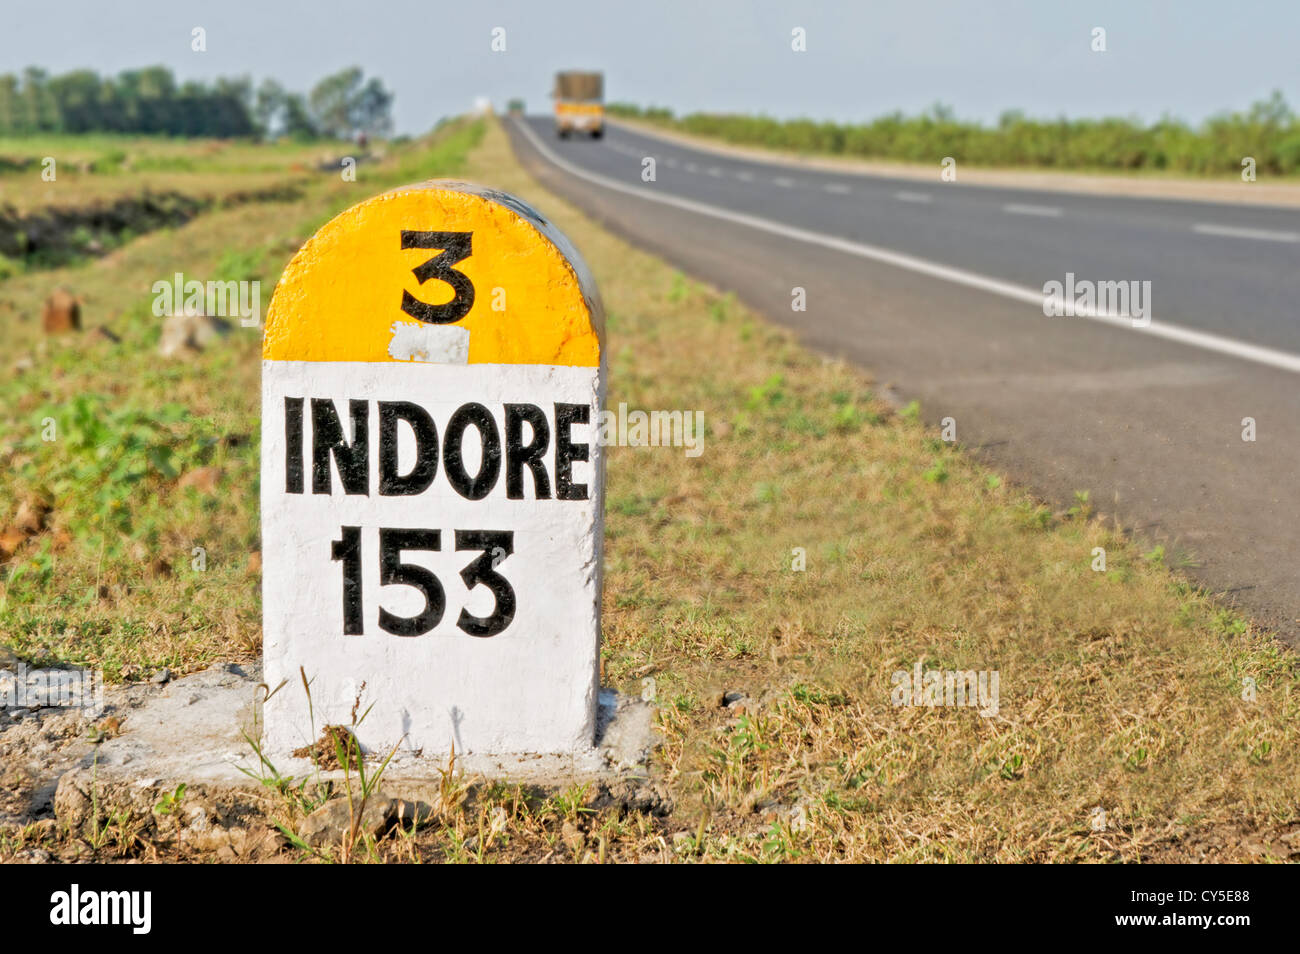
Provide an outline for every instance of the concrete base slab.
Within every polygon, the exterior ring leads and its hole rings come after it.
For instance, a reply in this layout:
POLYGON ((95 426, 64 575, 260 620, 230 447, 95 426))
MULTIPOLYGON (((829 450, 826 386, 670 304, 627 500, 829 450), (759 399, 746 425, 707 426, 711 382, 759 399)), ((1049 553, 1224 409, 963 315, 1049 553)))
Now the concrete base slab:
MULTIPOLYGON (((178 680, 124 718, 122 734, 99 745, 93 757, 98 776, 106 781, 123 777, 167 783, 218 782, 228 784, 255 784, 272 770, 260 761, 252 743, 259 738, 260 700, 265 692, 257 668, 226 663, 178 680)), ((457 754, 455 768, 469 775, 546 785, 643 770, 654 744, 653 708, 645 703, 604 689, 600 692, 597 741, 589 752, 573 757, 530 754, 498 755, 457 754)), ((447 758, 426 758, 417 753, 399 749, 385 773, 385 781, 439 779, 447 767, 447 758)), ((275 759, 274 768, 281 776, 303 778, 318 773, 310 757, 275 759)), ((319 772, 322 779, 343 778, 343 772, 319 772)), ((366 753, 378 764, 388 753, 366 753)))
MULTIPOLYGON (((108 691, 103 718, 120 722, 118 734, 97 744, 80 743, 62 753, 57 784, 49 794, 59 823, 83 827, 93 815, 124 811, 157 818, 156 805, 183 783, 187 786, 185 817, 170 821, 189 838, 202 840, 208 832, 228 831, 232 825, 255 825, 253 816, 273 805, 275 788, 266 781, 277 777, 308 786, 347 783, 344 771, 319 769, 310 758, 297 757, 271 763, 260 761, 252 741, 258 738, 260 698, 266 693, 256 666, 222 664, 147 692, 136 686, 108 691)), ((596 781, 617 800, 653 811, 663 799, 654 786, 647 786, 650 757, 656 744, 652 705, 602 689, 596 743, 589 752, 577 757, 532 755, 456 756, 453 771, 464 780, 505 781, 549 789, 596 781)), ((449 766, 446 758, 425 758, 409 750, 395 756, 383 774, 382 787, 387 796, 436 806, 449 766)), ((368 754, 366 770, 373 774, 387 753, 368 754)))

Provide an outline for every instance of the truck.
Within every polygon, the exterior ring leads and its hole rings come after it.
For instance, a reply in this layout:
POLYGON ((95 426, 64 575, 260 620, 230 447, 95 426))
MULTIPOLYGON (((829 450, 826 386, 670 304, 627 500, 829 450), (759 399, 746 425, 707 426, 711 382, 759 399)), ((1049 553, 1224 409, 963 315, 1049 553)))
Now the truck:
POLYGON ((600 138, 604 131, 603 74, 599 72, 564 71, 557 73, 554 90, 556 131, 559 138, 566 138, 574 132, 588 133, 592 138, 600 138))

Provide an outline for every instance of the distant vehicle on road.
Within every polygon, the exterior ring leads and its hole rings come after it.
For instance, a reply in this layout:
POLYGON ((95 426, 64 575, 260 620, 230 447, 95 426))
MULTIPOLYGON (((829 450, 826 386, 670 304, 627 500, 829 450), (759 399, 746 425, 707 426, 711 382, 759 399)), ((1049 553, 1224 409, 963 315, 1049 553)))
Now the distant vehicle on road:
POLYGON ((519 98, 513 98, 508 101, 507 110, 509 114, 519 116, 523 115, 525 110, 525 103, 523 99, 519 98))
POLYGON ((604 131, 603 74, 598 72, 564 71, 557 73, 554 92, 555 106, 556 130, 559 137, 566 138, 573 132, 586 132, 593 138, 600 138, 604 131))

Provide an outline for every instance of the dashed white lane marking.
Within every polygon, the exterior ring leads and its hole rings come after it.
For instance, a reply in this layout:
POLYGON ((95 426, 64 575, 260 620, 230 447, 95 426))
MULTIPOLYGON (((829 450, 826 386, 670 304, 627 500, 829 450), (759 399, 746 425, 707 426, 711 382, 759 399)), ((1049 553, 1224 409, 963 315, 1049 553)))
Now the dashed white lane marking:
POLYGON ((894 198, 900 201, 918 203, 930 203, 932 198, 931 194, 906 191, 901 191, 894 194, 894 198))
POLYGON ((781 177, 776 177, 772 180, 774 184, 781 187, 790 188, 796 185, 795 180, 783 176, 781 177))
POLYGON ((712 166, 707 169, 706 172, 711 177, 719 178, 723 176, 723 171, 720 167, 712 166))
POLYGON ((684 165, 685 170, 689 172, 695 173, 699 171, 699 167, 696 163, 687 161, 684 165))
MULTIPOLYGON (((618 192, 804 243, 871 260, 1035 306, 1041 313, 1047 295, 1041 290, 930 261, 903 253, 805 229, 649 189, 641 188, 582 168, 558 155, 523 120, 515 119, 516 125, 537 151, 558 168, 579 179, 618 192)), ((1154 320, 1145 325, 1134 325, 1131 320, 1093 309, 1077 313, 1082 317, 1197 348, 1300 374, 1300 355, 1154 320)))
POLYGON ((665 158, 665 163, 667 166, 675 168, 678 164, 678 159, 671 157, 665 158))
POLYGON ((852 190, 850 186, 840 183, 826 183, 823 187, 828 193, 837 194, 849 194, 852 190))
POLYGON ((1243 238, 1255 240, 1294 243, 1300 241, 1300 233, 1220 225, 1209 223, 1201 223, 1193 226, 1193 231, 1202 234, 1226 237, 1243 238))
POLYGON ((747 182, 751 182, 755 181, 755 177, 753 173, 744 170, 736 172, 736 177, 741 180, 747 182))
POLYGON ((1011 203, 1002 206, 1002 211, 1008 214, 1047 217, 1058 217, 1063 213, 1059 207, 1025 204, 1011 203))

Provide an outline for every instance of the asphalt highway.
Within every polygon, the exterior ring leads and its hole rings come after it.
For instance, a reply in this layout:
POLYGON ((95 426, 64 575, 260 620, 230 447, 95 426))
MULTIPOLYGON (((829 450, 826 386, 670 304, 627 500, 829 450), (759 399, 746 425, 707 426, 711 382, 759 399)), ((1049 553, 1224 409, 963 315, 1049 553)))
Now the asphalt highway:
POLYGON ((954 417, 960 441, 1047 499, 1063 503, 1085 488, 1096 507, 1165 547, 1173 563, 1295 641, 1300 635, 1300 551, 1296 486, 1300 457, 1300 215, 1293 209, 966 185, 941 181, 937 162, 933 182, 760 162, 611 125, 603 139, 557 139, 549 116, 506 122, 517 154, 541 181, 608 227, 792 328, 813 348, 866 367, 898 399, 918 398, 928 421, 954 417), (1136 282, 1131 319, 1104 312, 1048 317, 1043 308, 1047 282, 1136 282), (806 289, 807 311, 790 309, 795 286, 806 289), (1255 420, 1256 441, 1242 440, 1243 418, 1255 420), (654 159, 654 181, 643 179, 647 158, 654 159))

